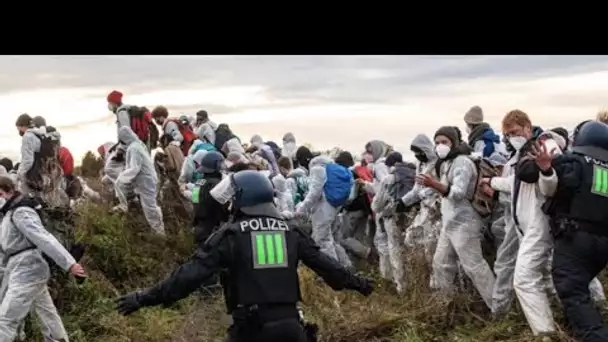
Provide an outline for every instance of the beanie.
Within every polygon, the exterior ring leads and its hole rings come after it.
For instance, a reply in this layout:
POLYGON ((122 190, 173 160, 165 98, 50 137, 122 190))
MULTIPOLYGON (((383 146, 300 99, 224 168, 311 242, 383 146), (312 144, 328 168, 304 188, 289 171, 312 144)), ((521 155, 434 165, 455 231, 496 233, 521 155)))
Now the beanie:
POLYGON ((39 128, 45 126, 46 126, 46 120, 41 116, 35 116, 32 120, 34 127, 39 128))
POLYGON ((397 152, 393 152, 388 156, 386 157, 385 161, 385 165, 389 167, 391 167, 395 165, 397 163, 403 163, 403 159, 401 153, 397 152))
POLYGON ((123 95, 121 92, 114 90, 108 94, 107 98, 107 102, 111 103, 120 104, 122 103, 122 99, 123 95))
POLYGON ((466 113, 464 117, 464 119, 465 123, 471 125, 475 125, 483 123, 484 120, 482 108, 478 106, 472 106, 466 113))
POLYGON ((347 151, 343 151, 339 153, 339 154, 335 159, 336 164, 342 165, 342 166, 346 167, 350 167, 354 165, 354 159, 351 153, 347 151))
POLYGON ((455 127, 447 126, 443 126, 438 129, 435 134, 434 137, 435 138, 440 135, 447 137, 452 143, 453 148, 457 147, 460 143, 460 140, 458 136, 458 132, 453 128, 455 127))

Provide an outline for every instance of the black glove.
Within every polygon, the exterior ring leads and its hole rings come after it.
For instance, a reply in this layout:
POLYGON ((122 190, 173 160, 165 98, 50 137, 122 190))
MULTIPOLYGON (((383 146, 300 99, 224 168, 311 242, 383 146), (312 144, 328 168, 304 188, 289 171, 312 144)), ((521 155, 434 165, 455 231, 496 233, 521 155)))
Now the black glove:
POLYGON ((400 213, 406 212, 406 208, 407 209, 403 201, 399 200, 398 200, 395 208, 395 212, 400 213))
POLYGON ((357 289, 356 290, 364 296, 366 297, 370 295, 373 291, 374 287, 374 281, 371 279, 360 276, 357 276, 359 284, 357 289))
POLYGON ((117 299, 116 302, 117 305, 116 310, 121 314, 125 316, 129 315, 139 310, 142 306, 139 299, 139 292, 132 292, 117 299))

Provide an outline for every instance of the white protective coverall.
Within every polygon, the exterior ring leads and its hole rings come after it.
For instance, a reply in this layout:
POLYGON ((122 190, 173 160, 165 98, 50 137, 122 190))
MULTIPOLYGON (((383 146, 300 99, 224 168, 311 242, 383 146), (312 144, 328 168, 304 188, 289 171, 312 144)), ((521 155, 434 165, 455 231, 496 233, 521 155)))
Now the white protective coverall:
POLYGON ((196 132, 197 136, 201 139, 203 139, 209 143, 211 144, 215 144, 215 130, 217 129, 218 125, 213 122, 209 120, 205 121, 207 122, 202 123, 197 127, 196 132))
POLYGON ((339 209, 333 206, 325 199, 324 190, 324 186, 327 179, 326 168, 327 164, 334 163, 328 156, 317 156, 310 161, 309 166, 310 173, 309 180, 309 190, 304 200, 297 206, 296 211, 298 214, 310 213, 312 228, 312 238, 319 246, 321 251, 337 260, 346 267, 352 267, 351 261, 343 247, 334 240, 333 229, 336 222, 339 209))
POLYGON ((120 130, 120 139, 126 144, 127 148, 125 157, 126 163, 125 169, 120 174, 116 180, 116 190, 120 203, 120 209, 126 212, 128 209, 128 199, 131 189, 139 196, 143 212, 146 219, 154 232, 164 235, 164 227, 162 211, 157 202, 156 197, 156 193, 158 178, 151 158, 146 147, 129 127, 122 127, 120 130))
POLYGON ((372 210, 376 213, 376 216, 382 218, 383 228, 387 238, 387 244, 388 248, 387 253, 380 254, 380 258, 385 258, 388 260, 382 260, 380 264, 388 265, 387 276, 392 276, 392 279, 396 286, 397 291, 400 293, 404 291, 406 286, 406 278, 405 273, 403 240, 401 230, 393 216, 394 203, 389 192, 392 186, 395 184, 396 180, 394 172, 403 172, 409 177, 414 178, 413 170, 408 170, 406 165, 402 164, 396 164, 397 169, 392 172, 381 182, 380 189, 373 198, 371 205, 372 210))
MULTIPOLYGON (((47 134, 45 127, 28 129, 22 137, 21 154, 21 161, 17 173, 20 187, 20 191, 24 194, 30 194, 34 193, 33 189, 30 189, 26 183, 27 174, 34 166, 36 153, 40 152, 41 142, 37 135, 43 136, 47 134)), ((43 185, 44 191, 37 194, 42 198, 50 205, 55 206, 66 206, 70 203, 67 195, 60 186, 62 182, 62 173, 60 168, 57 168, 53 175, 47 174, 42 170, 40 170, 44 184, 55 184, 52 188, 47 185, 43 185)))
POLYGON ((224 144, 223 148, 223 152, 227 155, 234 152, 242 155, 245 156, 245 151, 239 139, 235 137, 229 140, 224 144))
POLYGON ((182 195, 188 200, 192 200, 192 190, 197 180, 195 177, 195 173, 203 158, 208 152, 204 150, 199 150, 193 155, 189 155, 185 160, 182 167, 180 175, 178 179, 178 183, 180 187, 185 187, 185 190, 182 191, 182 195))
POLYGON ((273 176, 279 174, 278 164, 277 163, 276 158, 272 150, 272 148, 264 143, 262 137, 258 135, 253 135, 250 141, 253 146, 257 147, 258 151, 254 152, 253 156, 259 156, 268 162, 269 166, 269 170, 271 171, 273 176))
POLYGON ((286 133, 283 137, 283 144, 281 154, 286 157, 290 158, 290 160, 294 160, 298 146, 296 145, 296 141, 295 137, 293 133, 289 132, 290 133, 286 133))
MULTIPOLYGON (((411 225, 406 231, 405 243, 408 247, 413 248, 417 246, 423 246, 425 253, 429 262, 432 261, 436 243, 442 226, 440 206, 441 200, 441 196, 434 190, 416 183, 410 192, 409 192, 402 198, 402 202, 408 207, 420 202, 420 209, 413 221, 411 225)), ((437 178, 435 174, 435 164, 437 156, 434 150, 434 144, 429 137, 423 134, 420 134, 413 139, 411 145, 416 147, 423 151, 428 160, 426 163, 419 163, 417 170, 417 174, 430 174, 437 178)))
POLYGON ((0 243, 3 257, 11 256, 6 262, 4 275, 0 289, 0 296, 2 300, 0 307, 0 341, 13 341, 16 337, 20 326, 30 310, 34 309, 41 322, 41 328, 46 342, 69 341, 68 337, 60 317, 54 305, 47 286, 50 276, 49 266, 43 257, 42 252, 52 259, 61 269, 68 271, 76 262, 70 254, 42 224, 40 218, 34 209, 27 207, 19 207, 13 210, 8 211, 0 226, 0 243))
POLYGON ((448 292, 452 292, 454 288, 454 281, 459 269, 458 262, 466 274, 470 278, 486 304, 490 309, 492 304, 492 294, 495 278, 490 267, 483 256, 481 247, 482 231, 482 222, 481 218, 472 206, 470 200, 473 196, 477 185, 477 168, 468 156, 460 155, 452 160, 447 160, 441 164, 441 183, 450 186, 449 194, 442 199, 441 207, 442 219, 442 229, 439 236, 433 261, 433 271, 431 287, 448 292))
POLYGON ((280 175, 280 174, 272 178, 272 182, 274 186, 275 190, 275 196, 277 207, 285 219, 288 220, 292 219, 294 217, 295 207, 294 201, 291 193, 287 187, 287 181, 284 176, 280 175))
MULTIPOLYGON (((374 178, 372 183, 366 182, 363 187, 366 192, 373 195, 380 191, 381 183, 389 174, 389 170, 385 163, 386 157, 389 151, 388 145, 384 142, 379 140, 371 140, 368 144, 371 150, 371 156, 374 164, 367 164, 373 171, 374 178)), ((382 218, 378 215, 376 215, 375 220, 376 226, 376 230, 373 241, 379 255, 379 266, 381 275, 386 279, 392 281, 391 266, 387 261, 390 260, 389 254, 388 237, 384 228, 382 218)))
POLYGON ((165 121, 162 126, 163 132, 163 134, 171 137, 172 139, 171 144, 173 144, 180 147, 182 142, 183 144, 184 138, 179 129, 179 127, 177 123, 168 119, 165 119, 165 121))

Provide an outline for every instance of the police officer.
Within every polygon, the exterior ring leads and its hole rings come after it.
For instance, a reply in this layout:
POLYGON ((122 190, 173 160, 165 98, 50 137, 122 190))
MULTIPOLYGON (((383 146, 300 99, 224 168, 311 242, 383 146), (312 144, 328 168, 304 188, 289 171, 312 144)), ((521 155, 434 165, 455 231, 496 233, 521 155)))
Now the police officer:
POLYGON ((550 188, 556 189, 552 197, 543 207, 550 218, 552 232, 555 238, 552 272, 555 287, 564 309, 569 328, 578 339, 591 342, 608 341, 608 330, 604 325, 602 316, 592 301, 589 290, 589 284, 604 268, 608 262, 608 211, 604 209, 608 207, 608 125, 598 122, 590 121, 583 124, 578 131, 572 146, 572 152, 557 157, 550 163, 545 162, 551 160, 549 151, 537 151, 535 157, 545 179, 553 179, 550 188))
POLYGON ((163 304, 167 305, 187 296, 197 288, 202 282, 220 269, 227 270, 222 280, 227 308, 233 319, 233 325, 229 328, 227 341, 235 342, 246 341, 282 341, 305 342, 306 338, 296 305, 300 298, 300 293, 297 267, 300 260, 319 275, 335 290, 348 289, 356 290, 366 296, 372 292, 373 286, 371 281, 351 273, 330 257, 320 252, 319 247, 302 231, 287 224, 273 203, 274 193, 272 182, 260 172, 247 170, 236 173, 224 179, 212 192, 215 198, 226 199, 232 193, 232 222, 214 233, 189 261, 175 270, 169 278, 145 290, 128 294, 118 299, 118 311, 127 316, 142 307, 163 304), (224 192, 223 196, 216 191, 224 192))
POLYGON ((207 239, 213 232, 219 228, 222 223, 227 221, 229 214, 226 208, 210 195, 210 191, 222 180, 222 170, 224 162, 224 158, 222 154, 216 151, 210 151, 205 154, 201 161, 198 171, 202 172, 202 178, 197 181, 192 191, 192 201, 194 205, 194 223, 195 239, 198 246, 202 246, 207 239))

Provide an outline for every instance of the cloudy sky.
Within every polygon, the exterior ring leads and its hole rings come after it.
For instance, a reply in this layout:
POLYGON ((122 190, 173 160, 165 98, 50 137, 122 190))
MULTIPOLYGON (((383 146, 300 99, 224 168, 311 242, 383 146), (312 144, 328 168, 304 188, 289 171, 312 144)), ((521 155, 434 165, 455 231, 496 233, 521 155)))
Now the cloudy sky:
POLYGON ((471 105, 480 105, 484 110, 487 121, 497 128, 506 111, 517 108, 529 113, 534 123, 545 127, 562 126, 571 127, 582 120, 594 117, 598 109, 605 106, 608 87, 608 57, 602 56, 0 56, 0 111, 7 124, 0 126, 0 154, 18 158, 20 142, 14 123, 20 112, 43 116, 62 133, 64 143, 77 157, 107 141, 115 140, 116 130, 113 115, 107 111, 105 97, 113 89, 123 91, 125 103, 150 106, 166 105, 173 115, 193 114, 200 109, 206 109, 216 123, 227 122, 244 141, 257 132, 266 139, 279 142, 285 132, 292 131, 300 143, 308 142, 319 148, 341 147, 359 152, 367 140, 380 138, 407 152, 412 137, 421 132, 432 134, 439 126, 448 124, 463 127, 463 115, 471 105))

